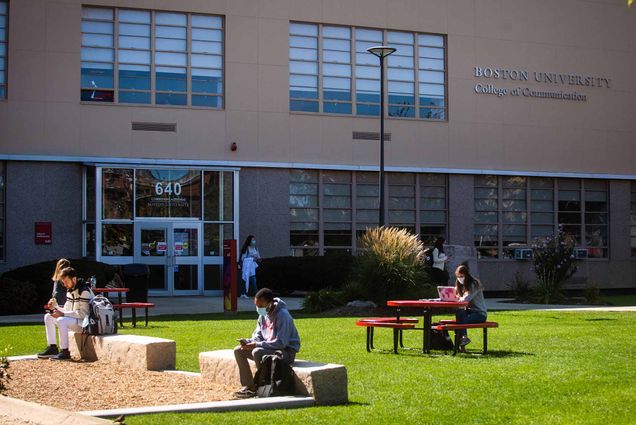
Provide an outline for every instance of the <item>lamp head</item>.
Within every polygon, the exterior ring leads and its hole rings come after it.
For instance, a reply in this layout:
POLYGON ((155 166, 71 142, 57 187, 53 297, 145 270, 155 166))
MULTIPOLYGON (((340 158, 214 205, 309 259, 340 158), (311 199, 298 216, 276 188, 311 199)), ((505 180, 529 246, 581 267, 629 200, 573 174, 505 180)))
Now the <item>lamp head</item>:
POLYGON ((368 52, 376 56, 381 59, 388 56, 396 51, 396 49, 391 47, 380 45, 382 46, 373 46, 366 49, 368 52))

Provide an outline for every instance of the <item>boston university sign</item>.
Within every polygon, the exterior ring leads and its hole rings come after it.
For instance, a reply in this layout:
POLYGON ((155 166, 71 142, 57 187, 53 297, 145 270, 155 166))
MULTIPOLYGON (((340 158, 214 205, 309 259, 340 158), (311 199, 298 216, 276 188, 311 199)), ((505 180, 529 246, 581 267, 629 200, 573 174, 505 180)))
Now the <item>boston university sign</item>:
POLYGON ((481 80, 473 86, 476 94, 494 95, 498 97, 508 96, 578 101, 587 101, 587 95, 576 91, 582 88, 610 88, 611 79, 599 76, 537 71, 530 71, 522 69, 514 69, 491 67, 484 67, 474 66, 474 78, 481 80), (503 87, 498 85, 499 81, 518 83, 530 82, 558 86, 557 90, 550 88, 535 88, 521 85, 514 87, 503 87))

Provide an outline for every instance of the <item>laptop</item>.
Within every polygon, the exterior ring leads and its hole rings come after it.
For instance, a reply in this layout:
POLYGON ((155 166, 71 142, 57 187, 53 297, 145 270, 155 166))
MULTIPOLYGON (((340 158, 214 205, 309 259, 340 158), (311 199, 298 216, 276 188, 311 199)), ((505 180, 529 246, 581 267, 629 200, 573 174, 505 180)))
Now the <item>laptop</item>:
POLYGON ((440 301, 458 301, 458 298, 455 293, 455 288, 452 286, 437 286, 437 289, 440 301))

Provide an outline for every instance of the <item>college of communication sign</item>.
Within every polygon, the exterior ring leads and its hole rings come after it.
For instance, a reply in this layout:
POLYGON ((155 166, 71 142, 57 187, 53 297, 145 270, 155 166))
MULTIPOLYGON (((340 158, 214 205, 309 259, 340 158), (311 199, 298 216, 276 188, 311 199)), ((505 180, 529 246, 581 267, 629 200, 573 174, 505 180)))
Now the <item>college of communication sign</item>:
POLYGON ((511 69, 507 68, 474 66, 473 72, 474 77, 480 81, 474 85, 474 92, 478 94, 494 95, 498 97, 506 96, 563 100, 578 101, 588 101, 588 95, 577 91, 584 88, 611 88, 611 79, 602 76, 538 71, 530 71, 523 69, 511 69), (557 86, 557 88, 547 87, 540 88, 527 86, 527 82, 545 85, 557 86), (513 86, 499 84, 502 82, 513 83, 513 86))

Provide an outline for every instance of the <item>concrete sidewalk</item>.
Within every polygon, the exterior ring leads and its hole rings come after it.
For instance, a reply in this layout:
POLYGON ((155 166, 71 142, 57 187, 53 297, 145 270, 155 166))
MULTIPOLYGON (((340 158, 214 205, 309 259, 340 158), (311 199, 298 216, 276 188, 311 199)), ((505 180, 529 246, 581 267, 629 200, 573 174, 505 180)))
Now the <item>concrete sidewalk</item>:
MULTIPOLYGON (((149 316, 180 314, 187 315, 192 314, 223 313, 223 297, 208 297, 196 296, 194 297, 152 297, 148 300, 156 305, 149 310, 149 316)), ((619 307, 607 306, 563 305, 548 305, 505 302, 510 299, 498 298, 487 298, 486 303, 489 311, 519 310, 545 310, 568 311, 615 311, 619 312, 630 311, 636 311, 636 306, 619 307)), ((32 315, 0 316, 0 323, 39 323, 43 321, 43 314, 30 314, 32 315)), ((237 300, 237 309, 241 312, 253 312, 256 318, 255 309, 252 298, 237 300)), ((297 297, 284 297, 283 299, 290 311, 302 309, 303 298, 297 297)), ((138 320, 143 320, 143 309, 137 309, 138 320)), ((123 317, 131 317, 131 309, 126 309, 123 317)))

